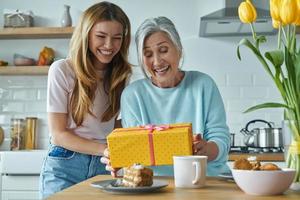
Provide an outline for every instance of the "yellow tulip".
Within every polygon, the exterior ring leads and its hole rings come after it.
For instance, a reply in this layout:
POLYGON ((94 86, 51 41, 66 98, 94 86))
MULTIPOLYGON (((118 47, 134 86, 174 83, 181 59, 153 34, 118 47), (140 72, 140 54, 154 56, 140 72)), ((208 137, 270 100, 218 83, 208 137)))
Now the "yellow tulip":
POLYGON ((281 21, 280 16, 280 10, 281 4, 281 0, 270 0, 270 12, 272 19, 277 21, 281 21))
POLYGON ((272 26, 276 29, 278 29, 280 25, 280 21, 279 21, 272 19, 272 26))
POLYGON ((255 21, 257 17, 256 9, 255 8, 250 0, 245 0, 247 1, 243 2, 239 5, 238 12, 240 20, 244 23, 251 23, 255 21))
POLYGON ((282 2, 280 12, 280 17, 283 23, 286 24, 290 24, 295 23, 298 17, 297 14, 298 9, 297 8, 297 0, 282 0, 282 2))

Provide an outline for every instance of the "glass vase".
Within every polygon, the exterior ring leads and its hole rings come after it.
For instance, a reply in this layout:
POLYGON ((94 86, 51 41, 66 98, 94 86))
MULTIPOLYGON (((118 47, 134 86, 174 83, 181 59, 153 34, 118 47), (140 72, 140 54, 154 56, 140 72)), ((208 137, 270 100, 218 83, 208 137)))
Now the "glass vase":
POLYGON ((300 191, 300 150, 299 146, 300 141, 297 141, 299 136, 299 131, 294 121, 288 120, 284 120, 282 126, 283 137, 284 141, 285 157, 286 164, 288 168, 291 168, 296 170, 296 174, 293 182, 290 187, 290 189, 300 191), (297 136, 298 134, 298 137, 294 137, 297 136))

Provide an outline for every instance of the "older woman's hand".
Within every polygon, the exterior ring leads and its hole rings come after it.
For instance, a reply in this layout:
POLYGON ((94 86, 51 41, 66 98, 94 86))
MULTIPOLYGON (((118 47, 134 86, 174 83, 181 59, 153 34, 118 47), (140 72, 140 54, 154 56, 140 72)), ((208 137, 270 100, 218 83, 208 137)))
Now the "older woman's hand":
POLYGON ((193 136, 193 154, 196 155, 203 155, 208 156, 208 161, 214 160, 217 157, 218 153, 219 152, 218 147, 215 142, 211 141, 209 141, 209 142, 203 139, 202 138, 200 134, 198 134, 193 136))
POLYGON ((208 155, 207 140, 206 142, 203 138, 202 140, 201 134, 196 134, 198 135, 193 135, 193 154, 196 155, 208 155))
POLYGON ((100 162, 106 165, 105 169, 108 171, 110 171, 112 176, 115 178, 117 177, 117 170, 118 172, 119 168, 118 169, 114 168, 110 165, 109 152, 108 148, 107 147, 104 151, 104 156, 101 157, 100 162))

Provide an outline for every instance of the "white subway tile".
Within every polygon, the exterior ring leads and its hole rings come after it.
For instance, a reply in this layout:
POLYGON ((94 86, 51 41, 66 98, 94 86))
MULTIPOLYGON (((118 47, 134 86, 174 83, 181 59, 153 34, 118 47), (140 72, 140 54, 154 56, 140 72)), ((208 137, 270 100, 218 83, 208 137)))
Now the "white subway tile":
POLYGON ((7 103, 3 103, 2 106, 2 111, 5 112, 23 112, 24 110, 24 103, 20 102, 5 102, 7 103))
POLYGON ((226 78, 226 74, 220 72, 218 73, 211 73, 209 74, 216 83, 218 87, 225 86, 227 85, 226 78))
POLYGON ((281 95, 279 91, 276 87, 277 86, 271 85, 273 86, 269 86, 268 89, 268 96, 270 99, 274 99, 276 101, 282 101, 282 99, 281 95))
POLYGON ((245 126, 248 122, 253 120, 256 119, 261 119, 265 120, 266 118, 266 111, 262 111, 263 110, 259 111, 255 111, 243 114, 242 117, 243 117, 242 122, 243 126, 245 126))
POLYGON ((241 99, 237 100, 228 100, 227 103, 227 111, 230 112, 234 112, 238 111, 239 112, 243 112, 253 105, 254 103, 255 105, 255 100, 241 99))
POLYGON ((38 123, 42 125, 47 125, 48 123, 48 117, 47 113, 39 113, 36 115, 38 119, 38 123))
POLYGON ((26 102, 25 105, 25 112, 46 112, 46 102, 44 101, 36 101, 34 102, 26 102))
POLYGON ((230 99, 240 99, 241 95, 240 87, 236 86, 232 86, 228 87, 221 86, 220 88, 219 86, 219 90, 223 99, 229 100, 230 99))
POLYGON ((49 145, 49 139, 47 138, 48 139, 44 138, 40 138, 42 139, 38 139, 37 142, 37 149, 48 149, 49 145))
POLYGON ((7 79, 7 84, 9 88, 38 88, 42 86, 46 86, 47 84, 47 76, 9 76, 7 79))
POLYGON ((47 98, 47 89, 45 88, 40 88, 42 89, 38 89, 37 94, 37 100, 46 100, 47 98))
POLYGON ((30 100, 36 100, 37 98, 37 91, 32 89, 24 89, 20 90, 13 90, 13 100, 25 100, 23 101, 30 100))
POLYGON ((2 125, 7 124, 5 125, 10 124, 10 120, 11 116, 10 114, 6 114, 0 113, 0 124, 2 125))
POLYGON ((267 112, 266 115, 266 120, 272 122, 274 122, 274 126, 277 128, 280 128, 282 126, 282 122, 284 118, 283 110, 280 111, 280 108, 279 111, 280 112, 267 112))
POLYGON ((227 113, 227 123, 230 124, 240 124, 242 121, 242 115, 244 115, 240 112, 231 112, 229 113, 231 114, 227 113))
POLYGON ((12 92, 9 90, 4 88, 0 88, 0 100, 8 100, 12 99, 12 92))
POLYGON ((267 88, 265 87, 249 87, 243 86, 245 87, 241 87, 242 93, 242 98, 257 99, 262 99, 268 97, 267 88))
POLYGON ((40 138, 48 139, 49 137, 49 133, 48 126, 44 126, 44 125, 39 124, 38 123, 37 128, 36 134, 37 138, 42 139, 40 138))
POLYGON ((274 85, 274 83, 271 77, 266 73, 258 74, 259 73, 251 75, 253 76, 253 84, 256 86, 267 86, 274 85))
POLYGON ((227 85, 230 86, 249 86, 253 85, 252 80, 252 79, 251 75, 247 74, 227 74, 227 85))

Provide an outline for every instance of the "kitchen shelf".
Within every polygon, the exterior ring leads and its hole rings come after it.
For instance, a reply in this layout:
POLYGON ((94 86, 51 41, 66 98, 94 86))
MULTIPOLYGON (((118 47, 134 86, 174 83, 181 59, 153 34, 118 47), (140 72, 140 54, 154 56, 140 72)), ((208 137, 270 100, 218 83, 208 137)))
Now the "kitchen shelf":
POLYGON ((0 67, 0 75, 46 75, 48 74, 49 66, 6 66, 4 67, 0 67))
POLYGON ((74 27, 27 27, 25 28, 4 28, 0 29, 0 39, 32 39, 51 38, 70 38, 74 30, 74 27))

